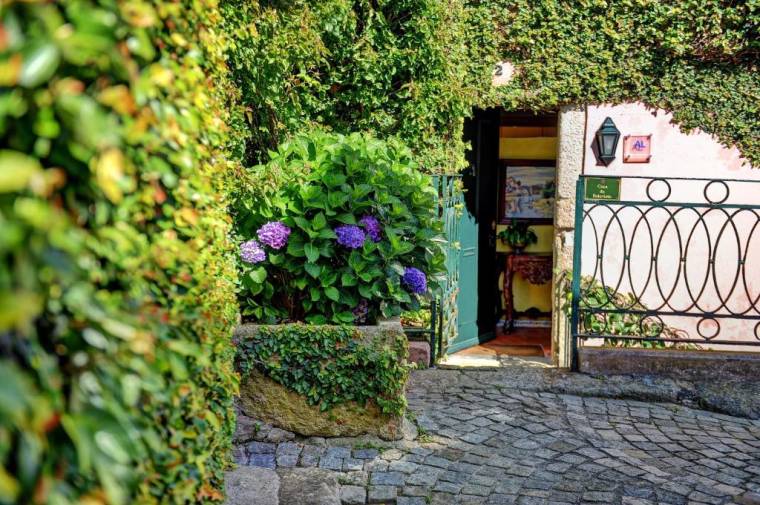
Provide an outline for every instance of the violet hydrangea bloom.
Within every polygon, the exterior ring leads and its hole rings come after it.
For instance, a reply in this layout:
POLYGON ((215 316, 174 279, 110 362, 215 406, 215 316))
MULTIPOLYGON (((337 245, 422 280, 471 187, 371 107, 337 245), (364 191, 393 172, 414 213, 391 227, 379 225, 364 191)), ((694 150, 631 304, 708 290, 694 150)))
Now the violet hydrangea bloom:
POLYGON ((346 247, 352 249, 357 249, 362 247, 366 238, 364 231, 359 226, 353 225, 341 225, 334 229, 337 236, 337 242, 346 247))
POLYGON ((417 294, 424 294, 427 290, 427 282, 425 274, 417 268, 411 267, 406 267, 402 278, 402 282, 410 292, 417 294))
POLYGON ((257 232, 257 236, 262 243, 271 247, 274 249, 280 249, 286 245, 291 232, 290 228, 281 222, 276 221, 264 224, 257 232))
POLYGON ((266 260, 266 254, 259 243, 255 240, 249 240, 240 244, 240 256, 244 262, 254 264, 262 262, 266 260))
POLYGON ((382 238, 381 226, 378 220, 374 217, 370 215, 366 215, 358 222, 363 226, 370 238, 374 242, 380 242, 382 238))

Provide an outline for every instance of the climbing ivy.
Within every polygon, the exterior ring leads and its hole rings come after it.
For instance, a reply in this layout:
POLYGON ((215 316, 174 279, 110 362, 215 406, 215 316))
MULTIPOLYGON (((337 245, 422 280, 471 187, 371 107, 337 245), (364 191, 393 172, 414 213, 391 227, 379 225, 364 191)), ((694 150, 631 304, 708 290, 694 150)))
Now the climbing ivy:
POLYGON ((268 161, 268 153, 286 137, 317 125, 343 132, 369 130, 380 136, 397 136, 410 145, 422 167, 429 172, 453 172, 464 167, 463 121, 475 106, 546 111, 568 104, 639 101, 674 112, 675 121, 687 129, 698 127, 717 136, 726 145, 736 144, 750 161, 760 162, 758 43, 758 2, 730 2, 721 0, 327 0, 321 2, 264 0, 245 2, 224 0, 226 29, 235 36, 228 56, 246 109, 248 165, 268 161), (517 68, 517 76, 508 86, 493 88, 490 81, 495 62, 510 60, 517 68))
POLYGON ((673 112, 675 121, 685 129, 700 128, 715 135, 725 145, 735 144, 752 163, 760 163, 760 74, 758 70, 760 6, 757 2, 734 2, 714 0, 467 0, 470 22, 478 36, 471 48, 471 58, 482 61, 511 61, 517 68, 516 78, 507 86, 492 89, 479 97, 479 106, 502 105, 509 109, 551 110, 566 104, 616 103, 626 101, 638 101, 673 112))
POLYGON ((356 327, 348 326, 308 325, 298 323, 273 326, 260 326, 256 335, 238 342, 238 365, 243 376, 255 368, 260 370, 273 380, 303 395, 310 405, 317 405, 324 411, 336 405, 353 401, 362 405, 371 400, 375 402, 385 414, 402 414, 406 406, 404 391, 409 369, 405 361, 407 354, 404 334, 385 334, 381 328, 377 335, 362 337, 356 327))
POLYGON ((320 125, 341 133, 368 131, 381 138, 397 136, 413 149, 418 163, 428 172, 456 171, 464 166, 463 120, 470 112, 475 94, 467 77, 466 14, 461 0, 396 0, 392 1, 346 0, 237 1, 226 0, 222 2, 228 31, 236 36, 230 52, 230 62, 241 93, 248 123, 247 160, 251 165, 268 160, 267 150, 273 150, 288 136, 320 125))

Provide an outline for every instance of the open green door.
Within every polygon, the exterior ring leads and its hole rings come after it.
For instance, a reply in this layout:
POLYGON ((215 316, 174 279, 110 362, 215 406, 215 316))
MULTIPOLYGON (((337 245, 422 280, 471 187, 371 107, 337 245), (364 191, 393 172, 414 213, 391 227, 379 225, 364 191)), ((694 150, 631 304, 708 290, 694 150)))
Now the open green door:
POLYGON ((449 342, 448 353, 454 352, 479 344, 478 315, 478 223, 466 207, 461 214, 459 226, 460 243, 459 266, 459 290, 457 298, 458 319, 457 330, 457 336, 449 342))
POLYGON ((468 152, 469 168, 462 173, 461 184, 461 211, 457 215, 455 236, 458 247, 455 269, 457 274, 453 278, 457 283, 456 294, 456 333, 448 340, 448 354, 473 346, 493 338, 495 323, 494 312, 500 300, 496 295, 495 280, 498 276, 495 258, 492 253, 492 232, 490 225, 496 216, 497 186, 497 175, 498 151, 500 115, 498 108, 485 111, 476 111, 474 117, 465 124, 465 138, 472 142, 473 149, 468 152))

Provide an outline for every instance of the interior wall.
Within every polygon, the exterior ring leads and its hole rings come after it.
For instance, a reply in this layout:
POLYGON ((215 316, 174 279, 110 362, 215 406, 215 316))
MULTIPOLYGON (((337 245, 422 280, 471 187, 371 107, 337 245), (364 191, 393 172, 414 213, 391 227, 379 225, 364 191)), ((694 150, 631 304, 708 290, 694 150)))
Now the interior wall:
MULTIPOLYGON (((513 121, 521 123, 522 118, 512 119, 507 114, 502 120, 502 125, 499 130, 499 160, 556 160, 557 146, 557 131, 556 126, 539 125, 533 126, 509 124, 513 121)), ((552 308, 551 282, 540 285, 531 284, 518 275, 513 279, 513 291, 515 310, 522 311, 535 308, 543 312, 550 312, 552 308)), ((531 226, 538 238, 537 243, 526 247, 525 252, 552 254, 553 248, 554 228, 553 224, 536 224, 531 226)), ((511 248, 500 240, 496 240, 495 248, 498 253, 510 252, 511 248)), ((496 234, 506 228, 507 224, 496 224, 496 234)), ((499 278, 499 288, 503 287, 503 273, 499 278)), ((500 303, 503 310, 504 307, 503 296, 500 303)), ((497 192, 497 199, 502 197, 497 192)))

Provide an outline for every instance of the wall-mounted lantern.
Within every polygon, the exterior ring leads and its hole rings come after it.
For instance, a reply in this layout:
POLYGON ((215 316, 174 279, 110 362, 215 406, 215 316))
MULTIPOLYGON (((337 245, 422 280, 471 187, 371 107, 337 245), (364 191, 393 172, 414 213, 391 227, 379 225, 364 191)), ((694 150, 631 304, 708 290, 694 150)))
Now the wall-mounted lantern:
POLYGON ((610 117, 607 117, 599 128, 596 133, 596 137, 600 160, 607 165, 613 160, 614 160, 618 142, 621 134, 610 117))

